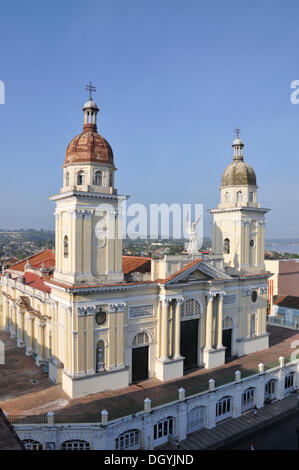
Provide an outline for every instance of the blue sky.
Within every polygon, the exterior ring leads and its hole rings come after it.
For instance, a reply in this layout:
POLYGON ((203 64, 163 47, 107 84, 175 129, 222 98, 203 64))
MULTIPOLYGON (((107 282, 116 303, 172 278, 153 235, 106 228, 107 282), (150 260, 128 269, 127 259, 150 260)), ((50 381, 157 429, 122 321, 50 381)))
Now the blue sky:
MULTIPOLYGON (((86 99, 85 84, 92 80, 97 87, 95 99, 100 108, 98 131, 111 143, 117 168, 116 183, 120 193, 131 195, 130 202, 203 203, 206 209, 217 207, 221 174, 232 159, 233 128, 240 126, 245 146, 245 159, 256 171, 261 205, 272 209, 267 216, 267 237, 299 237, 299 159, 299 106, 290 103, 291 81, 299 79, 298 45, 299 41, 299 2, 295 0, 208 0, 86 0, 18 1, 12 0, 1 4, 0 35, 0 78, 6 85, 6 103, 0 106, 0 137, 1 183, 0 228, 54 228, 54 205, 47 197, 58 192, 62 181, 62 165, 67 144, 82 128, 82 106, 86 99)), ((207 213, 204 222, 206 236, 210 233, 210 217, 207 213)))

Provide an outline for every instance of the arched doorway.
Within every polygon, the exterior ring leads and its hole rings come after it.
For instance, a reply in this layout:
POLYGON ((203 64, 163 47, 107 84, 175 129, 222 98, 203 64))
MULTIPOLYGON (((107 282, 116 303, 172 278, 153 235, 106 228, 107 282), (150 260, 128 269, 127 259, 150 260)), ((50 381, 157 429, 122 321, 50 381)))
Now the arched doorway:
POLYGON ((232 342, 233 322, 231 318, 232 317, 228 317, 224 319, 223 324, 223 330, 222 343, 225 348, 226 348, 225 353, 225 357, 226 359, 232 356, 232 342))
POLYGON ((200 306, 197 300, 191 298, 186 300, 182 305, 181 314, 181 326, 180 349, 181 356, 185 357, 184 362, 184 371, 198 366, 198 329, 199 319, 194 317, 200 315, 200 306))
POLYGON ((149 359, 149 338, 146 332, 139 332, 134 338, 132 344, 132 382, 136 382, 142 380, 148 379, 149 359))

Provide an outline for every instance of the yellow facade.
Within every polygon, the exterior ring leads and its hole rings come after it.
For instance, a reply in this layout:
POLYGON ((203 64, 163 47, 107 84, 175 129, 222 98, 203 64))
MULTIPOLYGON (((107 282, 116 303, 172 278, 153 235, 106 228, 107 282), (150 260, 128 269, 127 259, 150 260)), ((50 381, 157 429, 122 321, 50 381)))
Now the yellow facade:
MULTIPOLYGON (((34 355, 37 365, 47 364, 51 380, 62 385, 66 393, 73 397, 124 387, 136 380, 154 377, 164 381, 183 376, 185 367, 215 367, 225 363, 227 352, 232 356, 240 356, 268 347, 268 336, 266 332, 267 274, 264 267, 264 215, 268 210, 261 209, 256 201, 256 188, 246 185, 221 188, 221 202, 214 212, 213 255, 168 256, 161 260, 152 260, 151 272, 139 276, 138 281, 127 281, 122 268, 122 251, 120 202, 126 198, 118 195, 114 185, 114 164, 94 163, 70 163, 64 165, 63 186, 60 193, 50 198, 56 204, 55 271, 45 276, 46 268, 34 268, 27 264, 22 274, 12 267, 1 277, 0 310, 0 326, 16 338, 17 346, 24 347, 26 355, 34 355), (28 272, 42 279, 44 288, 34 288, 23 280, 28 272), (240 191, 244 192, 242 202, 235 203, 233 197, 240 191), (229 239, 229 253, 224 252, 224 240, 229 239), (246 200, 254 190, 254 201, 246 200), (96 171, 100 171, 100 179, 95 179, 96 171), (228 200, 227 191, 232 199, 228 200)), ((85 120, 87 111, 97 109, 91 104, 84 107, 85 120)))

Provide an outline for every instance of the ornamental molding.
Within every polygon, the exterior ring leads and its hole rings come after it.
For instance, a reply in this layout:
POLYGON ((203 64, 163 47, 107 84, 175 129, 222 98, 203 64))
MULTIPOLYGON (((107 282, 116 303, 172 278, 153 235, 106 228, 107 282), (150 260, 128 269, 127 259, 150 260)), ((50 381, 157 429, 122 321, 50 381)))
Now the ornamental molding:
POLYGON ((186 298, 182 295, 177 295, 173 294, 175 295, 169 295, 165 296, 161 295, 159 296, 159 300, 163 303, 169 304, 170 303, 174 300, 178 302, 183 303, 185 299, 186 298))
POLYGON ((125 307, 126 303, 116 303, 114 304, 108 304, 108 309, 110 313, 124 312, 125 307))
POLYGON ((243 297, 248 296, 251 294, 251 290, 253 289, 249 288, 245 288, 243 289, 242 290, 242 295, 243 297))
POLYGON ((77 308, 78 316, 83 316, 94 315, 96 307, 95 305, 91 306, 82 306, 77 308))
POLYGON ((68 211, 68 214, 71 218, 76 219, 91 219, 93 215, 93 211, 92 210, 80 209, 76 209, 74 210, 68 211))
POLYGON ((260 293, 258 294, 263 294, 267 293, 267 287, 259 287, 258 292, 260 293))

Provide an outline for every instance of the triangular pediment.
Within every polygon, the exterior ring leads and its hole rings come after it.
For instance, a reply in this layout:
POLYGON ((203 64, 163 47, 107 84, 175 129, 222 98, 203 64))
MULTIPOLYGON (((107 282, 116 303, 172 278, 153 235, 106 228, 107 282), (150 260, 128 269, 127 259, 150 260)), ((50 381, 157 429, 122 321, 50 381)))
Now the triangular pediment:
POLYGON ((194 271, 180 279, 179 283, 180 282, 201 281, 204 280, 210 280, 212 277, 204 273, 199 269, 194 270, 194 271))
POLYGON ((166 281, 167 284, 181 283, 185 283, 207 281, 219 279, 231 279, 231 276, 227 275, 224 271, 220 270, 209 264, 200 260, 198 263, 194 264, 188 268, 187 266, 176 274, 172 275, 171 278, 166 281))

